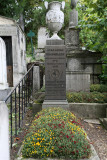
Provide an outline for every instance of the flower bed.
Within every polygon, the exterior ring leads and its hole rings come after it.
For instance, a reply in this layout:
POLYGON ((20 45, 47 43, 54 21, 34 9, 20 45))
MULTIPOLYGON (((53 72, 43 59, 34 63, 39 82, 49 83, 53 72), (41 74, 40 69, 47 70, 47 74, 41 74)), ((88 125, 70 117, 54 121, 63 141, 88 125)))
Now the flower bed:
POLYGON ((27 135, 23 144, 22 155, 25 158, 44 158, 48 157, 65 158, 70 158, 74 159, 87 158, 91 155, 91 151, 89 141, 87 140, 87 136, 83 129, 82 129, 80 124, 78 120, 75 116, 74 114, 61 108, 47 108, 38 113, 35 117, 31 127, 28 134, 27 135))

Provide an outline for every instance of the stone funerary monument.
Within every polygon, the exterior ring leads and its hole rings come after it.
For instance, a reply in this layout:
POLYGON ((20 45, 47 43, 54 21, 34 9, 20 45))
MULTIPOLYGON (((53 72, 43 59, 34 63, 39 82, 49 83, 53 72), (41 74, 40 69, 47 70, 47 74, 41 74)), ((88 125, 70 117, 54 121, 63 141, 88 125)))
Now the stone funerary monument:
POLYGON ((60 39, 60 38, 57 34, 57 33, 62 27, 64 20, 64 15, 62 11, 60 10, 61 8, 64 9, 65 4, 64 2, 60 3, 62 2, 53 1, 55 2, 50 2, 48 5, 48 2, 45 2, 45 7, 51 9, 47 12, 46 17, 46 21, 48 25, 48 28, 53 32, 53 36, 48 40, 46 41, 45 54, 45 99, 42 106, 43 108, 48 107, 57 107, 59 106, 67 109, 68 107, 68 103, 66 99, 66 51, 64 43, 64 41, 60 39))
MULTIPOLYGON (((26 70, 26 61, 25 57, 26 51, 26 44, 25 37, 24 33, 19 25, 13 20, 12 19, 1 16, 0 17, 0 35, 1 39, 5 42, 6 50, 6 63, 4 63, 2 64, 7 66, 4 67, 4 65, 3 68, 6 68, 7 73, 4 74, 8 74, 5 77, 8 84, 8 87, 12 87, 16 85, 24 74, 25 74, 26 70)), ((0 56, 4 56, 5 55, 3 51, 1 49, 0 51, 0 56)), ((2 94, 0 91, 1 95, 1 99, 0 100, 3 100, 2 94)), ((1 90, 2 90, 2 86, 0 89, 1 90)))
POLYGON ((76 8, 77 0, 71 0, 71 6, 72 10, 70 13, 69 27, 66 29, 65 36, 65 42, 67 53, 67 59, 66 78, 66 82, 67 80, 66 86, 67 90, 78 92, 81 91, 90 91, 90 84, 97 83, 99 83, 99 76, 102 72, 102 67, 98 60, 100 60, 102 55, 99 53, 86 50, 82 50, 81 46, 80 48, 79 35, 80 30, 81 29, 77 28, 78 24, 78 11, 76 11, 76 8))

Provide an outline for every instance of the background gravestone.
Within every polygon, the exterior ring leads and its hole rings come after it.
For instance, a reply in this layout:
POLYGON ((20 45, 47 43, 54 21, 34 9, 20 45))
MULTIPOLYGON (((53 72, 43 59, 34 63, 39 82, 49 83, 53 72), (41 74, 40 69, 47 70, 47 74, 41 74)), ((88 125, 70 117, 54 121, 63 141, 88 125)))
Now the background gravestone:
POLYGON ((81 46, 80 48, 79 35, 80 30, 81 29, 77 28, 78 24, 78 11, 76 11, 76 8, 77 0, 72 0, 71 2, 71 6, 72 10, 70 13, 70 15, 69 26, 65 32, 65 41, 66 49, 67 55, 66 53, 67 59, 66 78, 66 89, 72 91, 76 92, 83 91, 89 92, 90 90, 90 84, 99 83, 99 75, 100 75, 102 71, 101 67, 102 68, 100 63, 98 63, 98 60, 101 59, 101 53, 92 52, 87 50, 82 50, 81 46))
POLYGON ((49 37, 49 33, 46 28, 47 27, 40 27, 38 31, 38 45, 36 50, 35 48, 35 54, 34 52, 35 56, 35 59, 39 61, 39 60, 43 60, 44 62, 45 56, 45 51, 44 50, 46 45, 46 41, 49 37))
POLYGON ((40 27, 40 29, 38 31, 38 48, 45 48, 46 44, 46 41, 49 37, 49 33, 48 33, 46 28, 44 27, 40 27))

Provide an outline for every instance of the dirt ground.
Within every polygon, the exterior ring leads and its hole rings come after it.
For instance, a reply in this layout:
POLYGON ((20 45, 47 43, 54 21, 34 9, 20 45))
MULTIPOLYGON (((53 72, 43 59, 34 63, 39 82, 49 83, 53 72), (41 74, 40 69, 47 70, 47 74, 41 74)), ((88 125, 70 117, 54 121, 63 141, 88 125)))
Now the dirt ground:
MULTIPOLYGON (((101 160, 107 160, 107 130, 105 130, 103 126, 101 124, 97 124, 89 123, 85 122, 83 118, 82 120, 79 116, 78 118, 80 118, 81 123, 89 138, 97 153, 100 159, 101 160)), ((14 146, 11 151, 11 160, 15 160, 16 156, 23 141, 25 136, 27 133, 30 125, 33 119, 32 109, 28 109, 26 113, 26 115, 24 119, 23 126, 22 130, 20 134, 16 139, 15 137, 14 143, 18 145, 16 145, 14 146)))
POLYGON ((83 127, 87 134, 89 138, 97 153, 100 159, 101 160, 107 160, 107 130, 100 124, 96 124, 84 122, 84 120, 81 120, 81 125, 82 123, 83 127))

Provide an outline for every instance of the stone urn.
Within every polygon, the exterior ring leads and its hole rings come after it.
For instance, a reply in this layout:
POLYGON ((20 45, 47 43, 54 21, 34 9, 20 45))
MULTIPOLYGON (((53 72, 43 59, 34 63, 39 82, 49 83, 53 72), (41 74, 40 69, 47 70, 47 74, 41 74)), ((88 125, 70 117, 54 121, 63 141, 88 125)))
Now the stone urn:
POLYGON ((50 9, 49 10, 46 15, 46 24, 48 25, 49 31, 50 29, 53 33, 53 36, 49 39, 61 39, 57 34, 60 29, 62 28, 64 21, 64 14, 61 10, 62 8, 63 10, 65 6, 65 2, 63 1, 62 3, 57 1, 50 2, 49 5, 47 1, 45 1, 45 4, 44 2, 46 9, 50 9))

